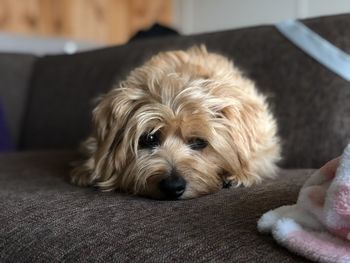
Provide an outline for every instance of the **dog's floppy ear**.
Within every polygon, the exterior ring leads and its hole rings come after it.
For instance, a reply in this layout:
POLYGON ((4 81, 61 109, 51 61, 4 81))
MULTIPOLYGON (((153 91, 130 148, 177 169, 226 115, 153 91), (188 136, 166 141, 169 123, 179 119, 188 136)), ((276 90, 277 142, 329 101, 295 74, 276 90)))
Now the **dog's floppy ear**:
POLYGON ((213 142, 217 152, 221 155, 226 164, 224 169, 236 183, 248 186, 256 182, 260 182, 263 177, 272 177, 275 173, 276 167, 274 164, 280 157, 280 150, 276 141, 278 139, 276 135, 277 131, 276 124, 274 120, 267 110, 262 98, 258 99, 253 99, 252 97, 246 96, 245 98, 241 97, 239 101, 232 99, 232 103, 220 109, 219 129, 217 129, 219 141, 217 143, 213 142))
POLYGON ((133 101, 124 93, 122 88, 118 88, 112 90, 108 93, 100 98, 97 106, 93 111, 93 130, 92 134, 82 145, 82 150, 87 156, 87 160, 75 168, 72 172, 72 181, 80 185, 95 185, 106 190, 113 190, 114 181, 118 179, 118 175, 127 158, 126 147, 120 146, 123 142, 125 127, 133 112, 133 101), (117 158, 118 162, 115 161, 117 158))
MULTIPOLYGON (((225 148, 221 153, 223 158, 228 160, 227 165, 225 169, 231 177, 230 180, 234 180, 237 184, 249 185, 255 181, 254 175, 251 174, 250 164, 251 150, 253 138, 252 132, 249 126, 250 124, 247 125, 244 121, 251 121, 247 119, 243 120, 241 116, 240 117, 241 112, 238 112, 236 108, 232 106, 227 106, 221 110, 222 121, 225 123, 225 128, 220 131, 223 134, 220 136, 225 136, 225 142, 222 142, 225 148)), ((249 118, 249 116, 245 116, 245 118, 249 118)))

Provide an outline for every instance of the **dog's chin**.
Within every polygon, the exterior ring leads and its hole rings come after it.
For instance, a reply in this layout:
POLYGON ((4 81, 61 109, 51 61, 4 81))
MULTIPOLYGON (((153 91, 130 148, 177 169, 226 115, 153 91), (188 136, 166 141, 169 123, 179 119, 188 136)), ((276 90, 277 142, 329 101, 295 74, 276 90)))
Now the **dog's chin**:
POLYGON ((195 182, 191 182, 190 180, 186 180, 186 184, 184 190, 177 194, 166 192, 163 190, 161 190, 160 183, 164 178, 155 183, 149 184, 145 186, 142 190, 133 193, 134 194, 153 199, 158 200, 176 201, 177 200, 185 200, 197 198, 217 192, 224 187, 225 184, 221 181, 218 180, 217 183, 209 185, 204 184, 200 185, 195 182))
POLYGON ((176 200, 184 200, 197 198, 212 194, 213 194, 219 191, 221 189, 218 187, 215 189, 211 189, 211 191, 207 191, 197 192, 189 188, 188 190, 184 192, 185 193, 176 200))
POLYGON ((221 188, 218 187, 217 189, 211 191, 203 192, 196 192, 190 189, 185 190, 183 194, 179 196, 176 197, 172 196, 168 196, 160 192, 161 191, 149 192, 137 193, 137 195, 138 195, 156 200, 167 201, 177 201, 193 199, 201 197, 208 195, 213 194, 219 191, 221 188))
POLYGON ((220 190, 223 185, 223 165, 217 154, 212 151, 210 147, 202 151, 197 152, 186 150, 184 146, 170 148, 169 145, 171 141, 167 140, 167 145, 146 151, 145 150, 139 151, 137 155, 131 157, 132 162, 127 165, 119 181, 116 181, 115 188, 124 189, 136 195, 140 195, 154 199, 163 200, 180 200, 191 199, 214 193, 220 190))

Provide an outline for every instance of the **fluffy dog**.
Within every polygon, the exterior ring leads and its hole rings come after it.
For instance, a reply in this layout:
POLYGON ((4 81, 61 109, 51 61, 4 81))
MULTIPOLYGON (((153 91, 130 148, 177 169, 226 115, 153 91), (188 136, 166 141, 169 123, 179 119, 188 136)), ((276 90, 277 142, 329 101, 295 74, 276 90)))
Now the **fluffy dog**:
POLYGON ((72 171, 72 182, 82 186, 92 185, 104 190, 116 189, 157 199, 188 199, 215 192, 232 181, 234 184, 247 186, 260 181, 265 177, 272 177, 276 170, 276 162, 281 157, 276 122, 267 105, 265 96, 259 94, 252 81, 244 77, 231 61, 220 55, 207 52, 206 47, 202 46, 183 51, 162 52, 153 57, 142 66, 132 71, 127 78, 102 97, 93 112, 93 133, 83 144, 87 159, 72 171))

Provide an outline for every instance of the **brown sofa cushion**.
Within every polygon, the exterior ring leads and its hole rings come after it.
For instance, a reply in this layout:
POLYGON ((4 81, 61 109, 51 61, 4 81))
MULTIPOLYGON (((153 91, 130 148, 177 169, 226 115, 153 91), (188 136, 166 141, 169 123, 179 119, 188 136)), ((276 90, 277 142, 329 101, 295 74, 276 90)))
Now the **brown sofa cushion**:
POLYGON ((0 155, 0 262, 179 262, 307 262, 305 260, 280 247, 268 236, 258 234, 256 227, 257 219, 268 210, 286 204, 294 203, 301 185, 312 170, 282 170, 277 180, 264 182, 264 184, 248 188, 238 188, 224 189, 215 194, 196 199, 184 201, 158 201, 136 197, 114 192, 102 193, 91 188, 81 188, 71 185, 64 180, 69 170, 68 163, 76 158, 76 153, 60 152, 38 152, 0 155))
MULTIPOLYGON (((205 43, 210 50, 221 53, 233 59, 257 84, 260 89, 269 95, 273 110, 277 116, 284 147, 284 157, 283 167, 314 168, 320 167, 325 161, 339 154, 348 142, 350 131, 350 84, 328 70, 305 54, 286 39, 271 25, 192 36, 184 36, 138 41, 126 45, 72 55, 48 56, 38 60, 34 72, 31 98, 29 102, 22 140, 22 149, 65 148, 74 148, 90 131, 90 115, 93 105, 92 98, 110 89, 114 79, 118 80, 124 77, 127 72, 153 54, 161 50, 185 48, 196 43, 205 43)), ((305 24, 346 52, 350 52, 350 14, 305 20, 305 24)))

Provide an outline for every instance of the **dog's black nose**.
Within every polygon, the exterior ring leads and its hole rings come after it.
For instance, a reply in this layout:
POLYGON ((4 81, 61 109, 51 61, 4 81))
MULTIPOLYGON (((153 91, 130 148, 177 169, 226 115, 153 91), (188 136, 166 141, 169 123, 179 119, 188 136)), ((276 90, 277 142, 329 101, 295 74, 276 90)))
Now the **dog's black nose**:
POLYGON ((186 181, 180 176, 176 176, 172 175, 168 177, 159 182, 159 188, 166 198, 173 199, 179 198, 184 192, 186 187, 186 181))

